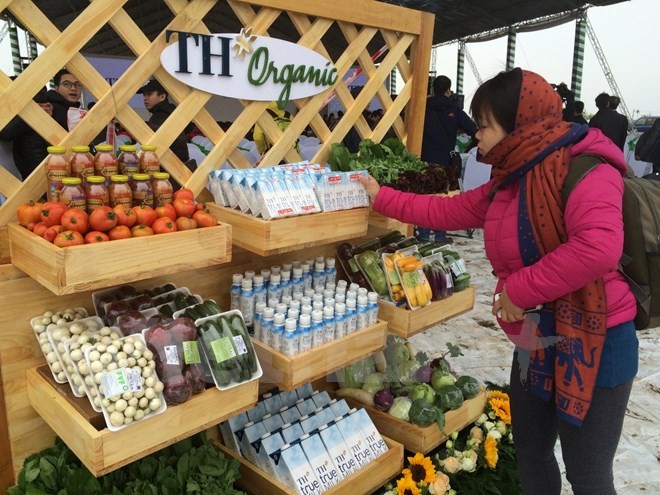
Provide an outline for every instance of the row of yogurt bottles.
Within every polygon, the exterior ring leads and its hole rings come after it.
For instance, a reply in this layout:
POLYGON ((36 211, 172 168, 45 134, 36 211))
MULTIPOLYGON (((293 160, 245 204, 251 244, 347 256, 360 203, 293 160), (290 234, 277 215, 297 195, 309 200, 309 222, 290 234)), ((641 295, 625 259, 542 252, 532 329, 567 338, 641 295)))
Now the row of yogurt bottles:
POLYGON ((378 311, 377 294, 342 280, 336 282, 335 259, 318 256, 316 260, 296 261, 262 270, 260 276, 252 271, 234 275, 231 293, 232 309, 240 309, 246 322, 253 330, 253 337, 288 356, 293 356, 376 323, 378 311), (309 266, 315 266, 311 274, 309 266))

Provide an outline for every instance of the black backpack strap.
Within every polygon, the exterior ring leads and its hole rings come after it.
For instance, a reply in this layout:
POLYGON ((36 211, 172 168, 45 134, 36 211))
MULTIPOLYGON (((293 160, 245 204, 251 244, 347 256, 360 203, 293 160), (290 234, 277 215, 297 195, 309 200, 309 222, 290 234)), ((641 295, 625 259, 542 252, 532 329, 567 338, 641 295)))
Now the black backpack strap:
POLYGON ((581 154, 572 159, 569 165, 568 173, 561 191, 563 207, 565 208, 570 194, 578 183, 594 168, 601 163, 607 163, 607 160, 598 155, 592 154, 581 154))

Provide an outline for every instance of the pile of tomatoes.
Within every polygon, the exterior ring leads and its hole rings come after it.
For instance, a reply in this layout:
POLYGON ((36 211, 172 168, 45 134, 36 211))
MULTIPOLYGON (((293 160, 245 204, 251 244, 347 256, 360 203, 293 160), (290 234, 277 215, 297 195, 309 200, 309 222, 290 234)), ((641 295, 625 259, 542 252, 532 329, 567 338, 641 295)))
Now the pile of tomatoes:
POLYGON ((145 205, 129 208, 122 206, 111 207, 103 206, 95 208, 89 216, 85 211, 75 208, 71 209, 62 203, 52 202, 41 203, 32 201, 19 207, 17 214, 19 224, 56 245, 62 247, 159 234, 215 226, 219 223, 217 219, 202 203, 196 203, 192 191, 188 189, 180 189, 174 193, 173 203, 155 208, 145 205))

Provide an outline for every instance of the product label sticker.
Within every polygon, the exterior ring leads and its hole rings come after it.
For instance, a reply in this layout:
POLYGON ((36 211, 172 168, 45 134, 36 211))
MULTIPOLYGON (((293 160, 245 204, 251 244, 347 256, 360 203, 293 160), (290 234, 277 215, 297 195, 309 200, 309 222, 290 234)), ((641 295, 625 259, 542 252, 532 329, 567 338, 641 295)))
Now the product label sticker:
POLYGON ((234 345, 238 353, 238 355, 242 355, 248 353, 246 344, 243 339, 240 335, 238 335, 233 337, 233 339, 234 345))
POLYGON ((197 341, 184 341, 182 344, 185 364, 200 364, 201 360, 197 341))
POLYGON ((167 346, 164 346, 164 349, 166 357, 166 364, 171 365, 179 365, 179 357, 177 347, 176 345, 171 345, 167 346))
POLYGON ((102 388, 105 398, 108 398, 120 395, 126 392, 135 392, 141 390, 141 376, 140 372, 124 368, 119 368, 117 369, 103 374, 100 378, 102 388))
POLYGON ((221 363, 229 359, 236 357, 236 353, 229 337, 224 337, 211 342, 211 348, 215 359, 217 363, 221 363))

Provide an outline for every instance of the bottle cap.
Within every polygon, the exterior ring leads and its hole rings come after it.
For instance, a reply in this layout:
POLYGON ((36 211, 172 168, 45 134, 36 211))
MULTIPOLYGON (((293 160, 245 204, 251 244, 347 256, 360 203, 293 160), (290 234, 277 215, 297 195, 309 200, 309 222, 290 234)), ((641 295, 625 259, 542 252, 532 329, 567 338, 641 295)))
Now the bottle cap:
POLYGON ((322 301, 314 301, 312 304, 313 310, 322 310, 324 305, 322 301))
POLYGON ((263 315, 265 319, 269 319, 274 317, 274 309, 270 307, 266 307, 263 312, 263 315))
POLYGON ((282 266, 282 271, 288 271, 290 272, 293 266, 292 263, 283 263, 282 266))
POLYGON ((316 255, 315 261, 318 263, 324 263, 325 258, 321 255, 317 256, 316 255))
POLYGON ((145 181, 150 179, 150 178, 148 174, 141 174, 137 173, 139 174, 133 174, 133 176, 132 176, 134 180, 140 180, 145 181))
POLYGON ((264 313, 264 312, 266 308, 267 307, 265 302, 261 301, 255 304, 255 311, 258 313, 264 313))
POLYGON ((370 292, 368 292, 367 297, 368 297, 368 301, 373 302, 377 302, 378 298, 378 294, 376 292, 372 291, 370 292))
POLYGON ((241 274, 235 274, 232 276, 232 280, 233 284, 237 284, 235 285, 241 284, 243 277, 243 275, 241 274))
POLYGON ((358 296, 358 300, 357 298, 358 305, 362 306, 366 306, 368 304, 368 300, 366 295, 364 296, 358 296))
POLYGON ((282 270, 280 273, 281 279, 284 280, 289 280, 291 275, 291 272, 287 270, 282 270))
POLYGON ((112 175, 111 178, 111 182, 121 182, 119 183, 127 182, 129 179, 129 177, 125 175, 112 175))
POLYGON ((309 326, 311 323, 311 316, 308 314, 301 314, 299 320, 300 326, 309 326))
MULTIPOLYGON (((153 178, 159 180, 168 180, 170 177, 169 173, 163 172, 157 172, 153 174, 153 178)), ((98 151, 98 147, 97 145, 97 149, 98 151)))
POLYGON ((324 302, 323 300, 325 306, 330 306, 334 307, 334 306, 336 302, 335 298, 331 297, 327 297, 329 298, 324 298, 324 302))
POLYGON ((299 267, 300 267, 301 263, 299 260, 295 260, 291 261, 292 268, 299 267))
POLYGON ((270 270, 266 269, 262 269, 261 272, 262 277, 263 275, 264 280, 268 280, 269 279, 271 274, 270 270))
POLYGON ((294 301, 302 301, 302 300, 304 297, 303 293, 299 291, 297 291, 293 293, 292 297, 294 301))
POLYGON ((267 303, 268 305, 268 307, 275 308, 276 308, 279 303, 278 299, 274 298, 270 298, 267 303))
POLYGON ((107 144, 101 144, 95 146, 97 152, 104 152, 113 151, 114 149, 115 148, 111 145, 107 144))
POLYGON ((347 299, 345 303, 347 309, 355 309, 356 305, 356 300, 354 299, 347 299))
POLYGON ((85 153, 89 152, 90 149, 89 146, 85 145, 76 145, 71 147, 72 151, 74 152, 81 153, 79 152, 85 153))
POLYGON ((285 296, 282 296, 281 300, 283 304, 287 305, 287 307, 291 305, 290 304, 292 301, 292 297, 288 295, 283 295, 285 296))
POLYGON ((331 257, 330 257, 326 259, 325 262, 327 268, 334 268, 335 266, 335 259, 331 257))
POLYGON ((244 278, 241 283, 241 287, 244 289, 251 289, 252 287, 252 280, 248 278, 244 278))
POLYGON ((334 298, 336 303, 344 303, 346 299, 344 294, 342 293, 337 293, 334 298))
POLYGON ((297 328, 297 319, 289 317, 290 318, 286 318, 285 323, 285 329, 288 331, 294 332, 297 328))
POLYGON ((138 148, 134 145, 121 145, 120 148, 121 152, 135 152, 137 149, 138 148))
POLYGON ((310 305, 311 307, 312 301, 311 297, 307 296, 303 296, 301 299, 301 306, 310 305))
POLYGON ((346 309, 346 305, 343 303, 336 303, 334 307, 336 313, 339 314, 344 314, 346 309))
POLYGON ((282 303, 279 303, 276 308, 276 312, 279 313, 285 314, 287 310, 287 308, 286 304, 282 303))
POLYGON ((149 145, 145 144, 141 146, 141 150, 144 151, 154 151, 157 149, 156 145, 149 145))
POLYGON ((326 298, 330 298, 334 296, 334 291, 329 289, 325 289, 323 292, 323 297, 326 298))
POLYGON ((323 300, 323 295, 319 293, 315 293, 312 297, 312 301, 316 302, 318 301, 322 302, 323 300))
POLYGON ((336 289, 336 284, 333 282, 326 282, 325 286, 326 290, 331 290, 334 292, 336 289))
POLYGON ((316 292, 312 289, 310 288, 306 289, 305 288, 304 294, 306 297, 310 297, 311 298, 315 293, 316 292))
POLYGON ((301 305, 300 301, 296 300, 291 300, 289 304, 289 308, 299 310, 301 306, 301 305))
POLYGON ((279 265, 275 265, 270 267, 271 273, 272 274, 278 274, 281 272, 281 268, 279 265))
POLYGON ((313 310, 312 313, 312 320, 315 321, 321 321, 323 317, 323 312, 320 310, 313 310))
POLYGON ((290 318, 297 320, 300 314, 300 311, 297 309, 289 308, 287 312, 287 317, 290 318))
POLYGON ((247 270, 245 273, 245 278, 247 278, 252 279, 255 275, 255 271, 251 270, 247 270))
POLYGON ((347 281, 343 280, 339 280, 338 282, 337 280, 337 288, 346 288, 348 284, 347 281))
POLYGON ((310 265, 306 263, 304 263, 300 266, 303 272, 303 273, 308 272, 309 272, 310 268, 310 265))
POLYGON ((302 268, 298 267, 294 267, 292 271, 293 273, 293 277, 302 277, 303 272, 302 268))
POLYGON ((271 271, 270 282, 272 284, 279 284, 280 280, 280 274, 271 271))
POLYGON ((312 306, 310 305, 304 305, 300 307, 301 314, 311 314, 313 310, 312 306))
POLYGON ((346 298, 347 300, 352 299, 356 299, 357 297, 357 292, 353 290, 349 290, 346 294, 346 298))
POLYGON ((323 261, 319 262, 317 261, 314 266, 316 272, 317 271, 324 271, 325 267, 325 263, 324 265, 323 261))
POLYGON ((274 318, 274 323, 280 325, 285 323, 285 315, 281 313, 277 312, 279 313, 275 313, 274 318))
POLYGON ((87 183, 98 184, 105 182, 105 177, 101 176, 88 176, 86 179, 87 183))
POLYGON ((263 276, 259 275, 255 275, 253 278, 253 282, 255 286, 258 285, 263 285, 264 281, 263 276))
POLYGON ((367 296, 368 292, 369 291, 365 288, 361 287, 357 289, 357 295, 360 296, 367 296))
POLYGON ((315 260, 310 258, 305 260, 305 263, 311 267, 313 267, 315 263, 315 260))
POLYGON ((352 282, 349 286, 349 290, 353 290, 355 291, 360 287, 359 284, 352 282))
POLYGON ((82 182, 80 178, 76 177, 65 177, 62 179, 62 183, 66 185, 78 185, 82 182))
POLYGON ((326 317, 333 317, 334 315, 334 307, 326 306, 324 306, 323 309, 323 316, 326 317))

